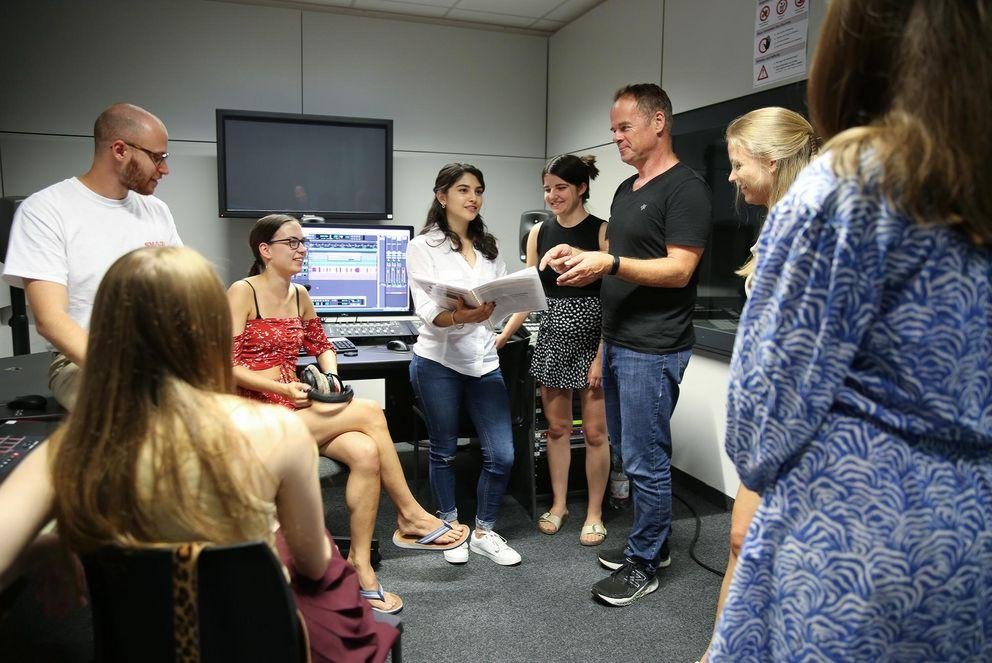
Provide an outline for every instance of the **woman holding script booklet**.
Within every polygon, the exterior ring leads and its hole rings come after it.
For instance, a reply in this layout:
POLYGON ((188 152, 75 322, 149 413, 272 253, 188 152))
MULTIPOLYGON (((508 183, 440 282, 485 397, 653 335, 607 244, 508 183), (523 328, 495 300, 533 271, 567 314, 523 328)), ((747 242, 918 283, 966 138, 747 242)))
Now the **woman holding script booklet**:
MULTIPOLYGON (((590 547, 605 541, 607 531, 602 521, 602 504, 609 473, 610 455, 606 432, 604 396, 601 388, 602 364, 599 350, 601 333, 600 280, 582 287, 559 286, 556 282, 557 273, 548 268, 540 276, 547 299, 547 311, 542 318, 530 373, 540 382, 543 408, 548 423, 547 454, 553 497, 552 506, 538 520, 538 529, 549 535, 557 533, 568 514, 566 501, 573 425, 573 390, 580 390, 582 426, 586 450, 585 459, 588 488, 588 507, 579 542, 590 547)), ((540 257, 552 247, 563 243, 586 250, 608 251, 605 221, 588 213, 583 206, 589 197, 589 183, 598 173, 593 156, 562 155, 550 160, 543 172, 545 201, 556 217, 533 226, 527 244, 527 265, 537 265, 540 257)), ((521 325, 527 313, 513 315, 502 334, 507 338, 521 325)))
POLYGON ((488 232, 479 213, 483 203, 484 181, 482 173, 470 164, 451 163, 442 168, 435 181, 434 196, 423 231, 409 244, 407 258, 412 293, 418 316, 424 321, 409 369, 414 392, 424 412, 429 436, 429 477, 433 496, 441 518, 453 523, 458 519, 452 463, 456 451, 461 409, 466 409, 475 427, 482 446, 483 466, 478 483, 475 528, 468 545, 444 552, 447 562, 466 563, 469 550, 505 566, 519 564, 521 556, 492 530, 509 480, 514 455, 508 394, 499 368, 495 335, 488 323, 497 307, 493 301, 465 300, 468 292, 452 298, 438 297, 443 284, 456 284, 469 290, 506 275, 506 265, 498 257, 496 239, 488 232))

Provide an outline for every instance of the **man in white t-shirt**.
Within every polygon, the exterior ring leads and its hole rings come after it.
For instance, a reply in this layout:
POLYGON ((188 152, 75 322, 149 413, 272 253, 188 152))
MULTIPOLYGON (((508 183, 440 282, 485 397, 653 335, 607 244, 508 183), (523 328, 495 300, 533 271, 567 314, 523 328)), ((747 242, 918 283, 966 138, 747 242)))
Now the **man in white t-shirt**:
POLYGON ((95 151, 91 167, 85 174, 56 183, 28 197, 15 212, 3 278, 10 285, 24 288, 38 331, 56 350, 49 372, 50 386, 57 401, 69 410, 75 402, 80 368, 85 360, 89 320, 97 287, 110 265, 127 252, 145 246, 182 245, 167 205, 152 195, 160 179, 168 174, 168 132, 160 119, 142 108, 120 102, 104 110, 94 124, 95 151))

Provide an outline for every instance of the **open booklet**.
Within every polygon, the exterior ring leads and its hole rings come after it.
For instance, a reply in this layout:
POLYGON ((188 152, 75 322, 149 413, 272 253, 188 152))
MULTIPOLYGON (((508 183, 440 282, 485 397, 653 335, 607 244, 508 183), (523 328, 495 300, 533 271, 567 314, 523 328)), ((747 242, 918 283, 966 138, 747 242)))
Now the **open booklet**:
POLYGON ((456 308, 456 299, 461 298, 471 309, 480 306, 485 302, 495 302, 494 312, 487 322, 490 328, 496 331, 511 314, 524 311, 542 311, 547 309, 547 302, 536 267, 529 267, 470 289, 413 276, 410 277, 441 307, 450 310, 456 308))

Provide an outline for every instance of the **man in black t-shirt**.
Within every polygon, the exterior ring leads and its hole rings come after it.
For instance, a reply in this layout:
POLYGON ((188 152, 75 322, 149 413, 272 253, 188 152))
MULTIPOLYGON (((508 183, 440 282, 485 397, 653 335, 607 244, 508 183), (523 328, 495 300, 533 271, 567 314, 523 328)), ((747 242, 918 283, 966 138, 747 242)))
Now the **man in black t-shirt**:
POLYGON ((593 586, 593 593, 612 605, 627 605, 658 588, 656 570, 670 563, 667 541, 671 527, 671 418, 694 340, 692 314, 696 297, 696 270, 709 233, 711 211, 709 187, 692 169, 679 162, 671 146, 672 108, 667 94, 656 84, 633 84, 617 91, 611 113, 611 129, 622 160, 636 168, 638 173, 621 183, 615 194, 607 233, 610 254, 560 245, 547 252, 540 263, 559 271, 559 285, 580 286, 602 277, 601 297, 603 313, 603 381, 610 441, 631 481, 634 520, 624 549, 599 554, 600 562, 614 573, 593 586))

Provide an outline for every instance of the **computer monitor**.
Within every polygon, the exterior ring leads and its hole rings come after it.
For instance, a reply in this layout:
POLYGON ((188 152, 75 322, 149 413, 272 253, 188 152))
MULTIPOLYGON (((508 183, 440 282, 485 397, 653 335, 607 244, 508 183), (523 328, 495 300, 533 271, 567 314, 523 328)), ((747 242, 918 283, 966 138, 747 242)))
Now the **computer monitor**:
POLYGON ((409 315, 413 313, 406 267, 407 247, 413 236, 413 226, 336 224, 332 223, 304 223, 303 228, 304 236, 309 242, 303 269, 293 280, 307 288, 318 315, 323 318, 343 316, 398 316, 409 315))

